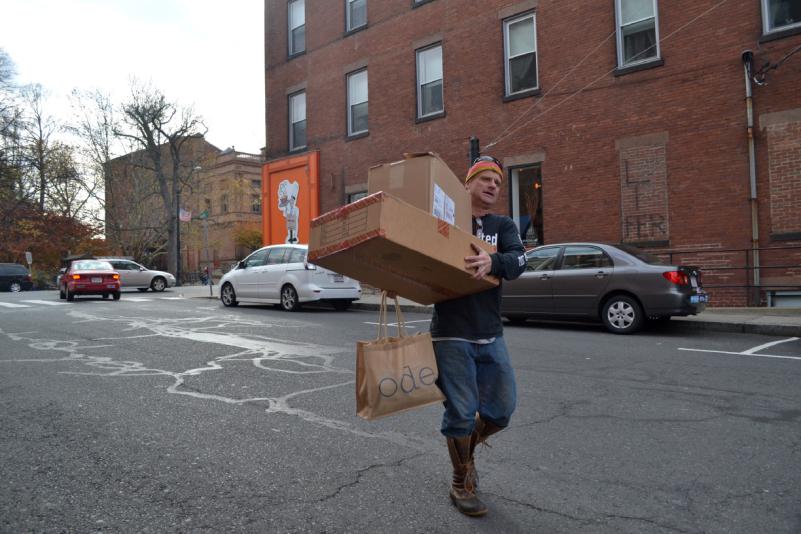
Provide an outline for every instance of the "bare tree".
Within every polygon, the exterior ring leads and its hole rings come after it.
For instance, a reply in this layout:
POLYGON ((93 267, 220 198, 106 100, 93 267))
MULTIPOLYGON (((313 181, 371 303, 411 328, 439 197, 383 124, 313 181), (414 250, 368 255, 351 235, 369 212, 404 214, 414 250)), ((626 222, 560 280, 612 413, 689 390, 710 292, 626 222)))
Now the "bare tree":
POLYGON ((164 220, 168 222, 168 234, 167 247, 168 269, 180 276, 178 239, 179 231, 178 209, 180 205, 180 195, 183 188, 190 186, 203 162, 203 154, 196 153, 190 141, 203 137, 207 130, 200 117, 190 108, 181 107, 167 99, 159 89, 133 82, 130 100, 122 106, 123 128, 116 131, 117 135, 128 140, 133 148, 141 153, 140 164, 149 170, 155 183, 161 200, 164 220))
POLYGON ((55 121, 46 111, 46 93, 39 84, 32 84, 23 88, 22 95, 25 105, 25 118, 22 130, 22 141, 25 148, 27 162, 31 173, 26 185, 37 194, 39 210, 43 212, 45 208, 48 190, 49 169, 52 146, 51 138, 58 128, 55 121))

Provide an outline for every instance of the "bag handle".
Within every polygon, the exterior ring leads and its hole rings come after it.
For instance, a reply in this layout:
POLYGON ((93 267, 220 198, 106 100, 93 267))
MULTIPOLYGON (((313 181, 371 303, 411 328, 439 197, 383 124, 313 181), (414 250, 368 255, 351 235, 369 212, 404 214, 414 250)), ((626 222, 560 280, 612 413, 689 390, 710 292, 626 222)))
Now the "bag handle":
MULTIPOLYGON (((387 304, 388 292, 384 290, 381 294, 381 301, 379 309, 378 334, 377 340, 381 339, 385 339, 388 337, 387 304)), ((396 321, 398 337, 405 337, 406 333, 406 327, 404 318, 400 308, 397 296, 393 296, 395 307, 396 321)))

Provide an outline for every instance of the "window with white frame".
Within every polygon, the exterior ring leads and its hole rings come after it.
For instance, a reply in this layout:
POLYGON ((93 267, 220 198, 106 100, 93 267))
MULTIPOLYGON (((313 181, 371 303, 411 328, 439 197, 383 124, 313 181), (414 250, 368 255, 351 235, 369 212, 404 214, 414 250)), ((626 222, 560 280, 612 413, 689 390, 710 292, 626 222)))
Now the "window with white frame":
POLYGON ((305 0, 290 0, 288 4, 288 55, 292 56, 305 51, 305 0))
POLYGON ((534 12, 504 20, 505 64, 505 95, 510 96, 533 90, 538 88, 537 64, 536 29, 535 16, 534 12))
POLYGON ((441 43, 416 52, 417 62, 417 98, 418 118, 424 118, 437 115, 444 111, 442 48, 441 43))
POLYGON ((615 0, 616 7, 617 33, 618 67, 624 67, 649 61, 660 57, 658 23, 657 0, 615 0))
POLYGON ((347 31, 351 31, 367 25, 367 0, 346 0, 346 27, 347 31))
POLYGON ((368 78, 367 69, 358 71, 347 75, 348 123, 348 135, 353 135, 368 132, 368 78))
POLYGON ((763 18, 764 32, 767 33, 793 28, 801 28, 801 1, 797 0, 762 0, 763 18))
POLYGON ((306 146, 306 96, 305 91, 290 95, 289 100, 289 150, 296 150, 306 146))

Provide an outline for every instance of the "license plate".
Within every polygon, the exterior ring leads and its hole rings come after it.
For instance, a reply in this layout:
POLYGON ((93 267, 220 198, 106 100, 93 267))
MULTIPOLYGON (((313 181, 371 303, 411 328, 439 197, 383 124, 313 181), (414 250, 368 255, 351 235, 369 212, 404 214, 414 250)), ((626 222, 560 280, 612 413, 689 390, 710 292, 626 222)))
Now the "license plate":
POLYGON ((337 283, 341 283, 344 282, 344 275, 340 274, 336 274, 332 276, 333 281, 337 283))
POLYGON ((112 289, 116 289, 116 285, 114 284, 108 284, 107 287, 112 289))
POLYGON ((690 302, 694 304, 700 303, 704 303, 708 302, 708 296, 706 295, 692 295, 690 298, 690 302))
POLYGON ((92 283, 102 283, 102 277, 94 277, 90 280, 92 280, 92 283))

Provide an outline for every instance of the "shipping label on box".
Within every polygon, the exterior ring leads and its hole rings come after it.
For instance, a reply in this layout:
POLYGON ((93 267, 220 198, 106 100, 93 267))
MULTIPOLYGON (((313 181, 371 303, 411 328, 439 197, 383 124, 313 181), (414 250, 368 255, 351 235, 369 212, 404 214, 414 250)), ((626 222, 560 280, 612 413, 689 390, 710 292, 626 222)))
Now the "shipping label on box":
POLYGON ((470 234, 382 191, 316 218, 312 222, 309 249, 309 261, 381 289, 395 292, 402 297, 424 304, 430 304, 497 287, 498 281, 492 276, 476 281, 464 265, 464 258, 475 254, 472 244, 492 253, 495 248, 470 234))
POLYGON ((470 197, 463 184, 442 159, 432 153, 408 154, 404 160, 375 166, 368 170, 368 193, 386 192, 410 204, 466 231, 470 231, 472 213, 470 197))

